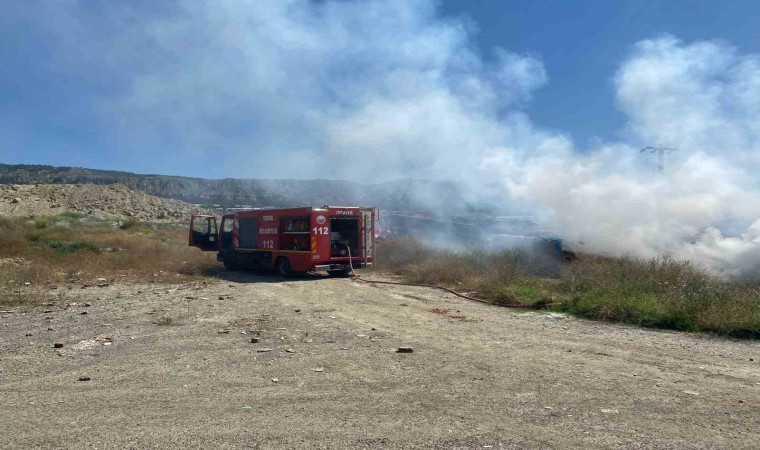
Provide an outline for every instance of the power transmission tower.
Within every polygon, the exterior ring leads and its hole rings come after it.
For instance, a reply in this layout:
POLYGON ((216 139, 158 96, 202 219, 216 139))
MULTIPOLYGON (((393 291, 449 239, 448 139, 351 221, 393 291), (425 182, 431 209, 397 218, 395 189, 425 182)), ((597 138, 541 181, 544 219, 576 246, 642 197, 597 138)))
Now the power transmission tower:
POLYGON ((670 152, 676 151, 678 149, 666 147, 658 147, 648 146, 640 150, 640 153, 644 153, 646 151, 657 154, 657 169, 661 174, 664 170, 664 157, 665 153, 670 152))

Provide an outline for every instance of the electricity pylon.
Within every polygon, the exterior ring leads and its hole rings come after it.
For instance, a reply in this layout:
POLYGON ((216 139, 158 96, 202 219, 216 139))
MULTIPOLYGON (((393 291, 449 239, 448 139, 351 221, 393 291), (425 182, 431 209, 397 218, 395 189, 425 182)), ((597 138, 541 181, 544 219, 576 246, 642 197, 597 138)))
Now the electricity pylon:
POLYGON ((644 153, 646 151, 650 151, 650 153, 657 153, 657 169, 660 173, 664 171, 664 156, 666 152, 672 152, 678 150, 674 148, 664 147, 658 147, 648 146, 640 150, 640 153, 644 153))

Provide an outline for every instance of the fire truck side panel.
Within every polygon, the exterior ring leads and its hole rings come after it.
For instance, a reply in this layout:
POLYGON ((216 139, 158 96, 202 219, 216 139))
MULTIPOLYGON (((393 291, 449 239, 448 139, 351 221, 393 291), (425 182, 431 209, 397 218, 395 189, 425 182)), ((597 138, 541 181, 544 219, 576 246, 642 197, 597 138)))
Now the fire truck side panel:
POLYGON ((346 271, 349 267, 349 250, 354 268, 359 268, 373 261, 374 208, 330 207, 326 208, 294 208, 255 210, 244 210, 224 215, 219 232, 219 249, 218 260, 234 270, 249 268, 271 269, 276 267, 279 258, 288 258, 292 272, 304 272, 317 270, 346 271))
POLYGON ((322 265, 330 256, 330 242, 329 225, 328 212, 325 210, 317 210, 311 214, 310 234, 311 256, 311 265, 322 265))

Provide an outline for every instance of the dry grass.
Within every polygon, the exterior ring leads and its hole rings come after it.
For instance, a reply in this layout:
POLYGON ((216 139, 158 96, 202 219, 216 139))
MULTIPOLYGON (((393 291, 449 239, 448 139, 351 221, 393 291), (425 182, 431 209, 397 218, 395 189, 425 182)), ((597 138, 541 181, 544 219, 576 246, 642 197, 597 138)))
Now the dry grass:
POLYGON ((185 227, 147 224, 134 224, 121 228, 115 223, 87 220, 75 215, 22 219, 0 218, 0 276, 2 280, 0 287, 0 305, 35 303, 34 299, 41 298, 40 292, 63 283, 94 283, 99 278, 142 281, 178 282, 214 273, 218 270, 214 254, 186 246, 187 233, 185 227))
POLYGON ((588 317, 629 322, 647 326, 693 331, 706 330, 734 336, 760 337, 760 292, 754 285, 744 282, 730 282, 713 276, 689 262, 663 258, 644 260, 632 258, 601 258, 587 257, 569 266, 562 276, 559 290, 566 296, 565 309, 588 317))
POLYGON ((662 258, 643 260, 632 258, 606 258, 586 256, 570 264, 563 264, 546 249, 490 251, 478 250, 456 252, 434 249, 412 239, 397 239, 380 243, 377 250, 378 268, 400 275, 412 282, 441 285, 472 293, 498 304, 519 304, 564 311, 594 319, 626 322, 644 326, 693 331, 709 331, 731 336, 760 338, 760 284, 732 282, 719 279, 688 262, 662 258))

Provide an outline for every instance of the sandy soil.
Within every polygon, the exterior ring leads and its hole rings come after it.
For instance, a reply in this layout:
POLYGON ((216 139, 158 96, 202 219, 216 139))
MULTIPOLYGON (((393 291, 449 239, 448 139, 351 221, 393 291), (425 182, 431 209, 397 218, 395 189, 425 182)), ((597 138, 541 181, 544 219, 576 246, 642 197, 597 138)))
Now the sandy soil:
POLYGON ((237 273, 228 279, 195 285, 128 285, 59 289, 55 303, 32 310, 15 309, 0 314, 0 448, 512 448, 760 448, 760 343, 692 334, 658 331, 588 321, 539 312, 522 312, 473 303, 431 289, 362 284, 356 281, 315 276, 289 280, 237 273), (396 353, 398 346, 412 346, 414 353, 396 353))

